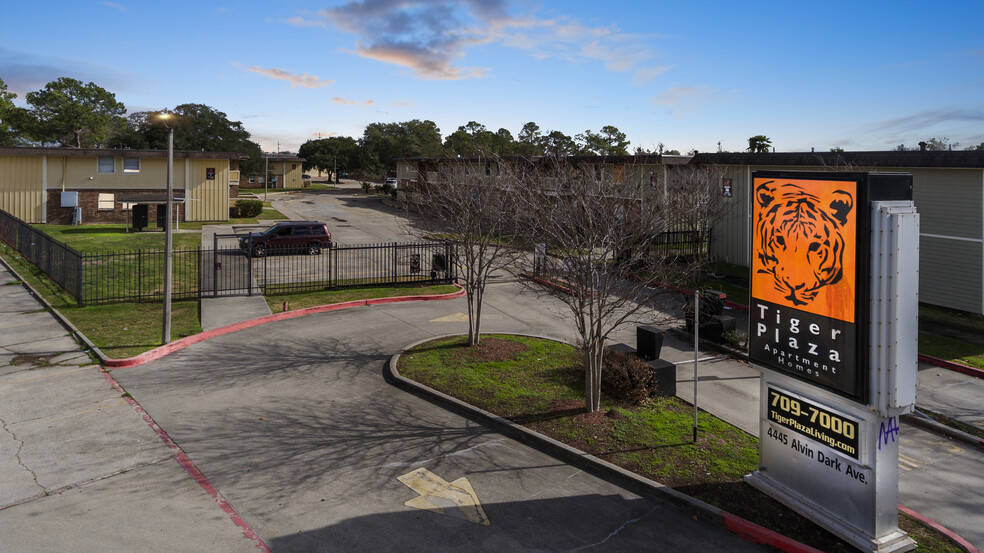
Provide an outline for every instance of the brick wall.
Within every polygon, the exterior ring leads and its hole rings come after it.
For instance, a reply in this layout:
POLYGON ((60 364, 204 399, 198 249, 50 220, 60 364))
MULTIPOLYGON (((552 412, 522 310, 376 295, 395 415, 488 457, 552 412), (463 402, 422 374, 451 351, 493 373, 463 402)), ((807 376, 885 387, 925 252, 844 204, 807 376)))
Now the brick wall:
MULTIPOLYGON (((132 189, 134 190, 114 190, 110 191, 88 190, 65 190, 69 191, 77 191, 79 195, 79 205, 82 209, 82 224, 112 223, 124 223, 127 219, 127 212, 122 209, 122 205, 115 200, 113 210, 104 210, 98 209, 98 197, 100 193, 114 193, 114 200, 124 193, 132 193, 167 192, 163 190, 132 189)), ((47 194, 47 224, 72 224, 73 208, 61 207, 61 189, 48 189, 47 194)), ((148 219, 153 224, 156 220, 157 208, 154 204, 148 207, 148 219)), ((173 210, 181 215, 180 221, 184 221, 184 209, 176 202, 173 210)))

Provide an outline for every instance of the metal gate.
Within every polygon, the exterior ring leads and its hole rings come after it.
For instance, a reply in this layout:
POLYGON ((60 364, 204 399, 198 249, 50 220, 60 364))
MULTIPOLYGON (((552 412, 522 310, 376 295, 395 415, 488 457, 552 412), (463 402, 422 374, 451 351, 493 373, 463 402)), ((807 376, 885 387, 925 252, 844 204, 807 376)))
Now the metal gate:
POLYGON ((212 250, 202 250, 201 265, 201 277, 200 288, 202 297, 238 296, 245 295, 262 294, 253 275, 253 258, 239 247, 239 235, 233 234, 216 234, 213 238, 212 250))

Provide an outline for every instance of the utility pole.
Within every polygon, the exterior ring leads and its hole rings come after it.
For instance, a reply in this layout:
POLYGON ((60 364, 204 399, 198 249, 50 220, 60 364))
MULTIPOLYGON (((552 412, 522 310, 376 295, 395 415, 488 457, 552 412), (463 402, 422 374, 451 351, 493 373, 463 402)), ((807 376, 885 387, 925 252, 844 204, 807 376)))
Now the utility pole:
POLYGON ((172 218, 173 206, 173 127, 168 125, 168 145, 166 206, 167 212, 165 220, 165 231, 166 235, 165 246, 164 294, 162 344, 169 344, 171 339, 172 276, 173 254, 172 218))
POLYGON ((268 166, 269 164, 269 156, 264 156, 265 161, 264 182, 264 201, 267 201, 267 194, 269 174, 268 166))

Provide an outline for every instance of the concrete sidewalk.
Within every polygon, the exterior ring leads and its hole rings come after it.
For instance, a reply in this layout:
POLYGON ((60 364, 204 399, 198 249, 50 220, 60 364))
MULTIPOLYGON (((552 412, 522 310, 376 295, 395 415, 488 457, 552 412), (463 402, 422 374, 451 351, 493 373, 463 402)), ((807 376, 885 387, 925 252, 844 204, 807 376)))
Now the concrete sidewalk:
POLYGON ((0 528, 1 550, 29 553, 63 552, 199 551, 238 552, 256 551, 256 542, 243 538, 243 533, 175 459, 178 450, 167 446, 138 412, 113 386, 58 322, 0 262, 0 528))
MULTIPOLYGON (((256 285, 252 275, 247 275, 254 290, 253 295, 224 295, 220 292, 214 298, 203 294, 200 304, 200 312, 202 328, 206 331, 251 319, 268 315, 272 313, 261 291, 256 285)), ((214 263, 214 259, 204 252, 212 252, 215 245, 215 235, 233 234, 235 230, 232 225, 203 225, 201 241, 203 252, 202 271, 211 271, 210 263, 214 263)), ((220 248, 237 247, 238 243, 232 238, 219 238, 218 243, 220 248)), ((227 264, 226 270, 234 269, 233 264, 227 264)))

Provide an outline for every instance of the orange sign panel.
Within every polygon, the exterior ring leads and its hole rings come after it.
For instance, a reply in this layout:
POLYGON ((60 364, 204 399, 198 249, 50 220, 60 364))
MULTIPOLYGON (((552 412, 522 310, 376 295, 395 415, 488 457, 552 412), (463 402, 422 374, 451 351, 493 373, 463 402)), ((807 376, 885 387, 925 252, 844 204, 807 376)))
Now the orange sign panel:
POLYGON ((752 297, 779 305, 851 323, 855 322, 856 262, 858 184, 853 181, 837 181, 767 178, 755 178, 753 208, 754 229, 752 252, 752 297))

